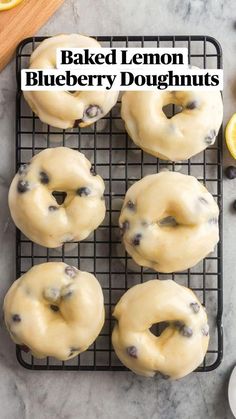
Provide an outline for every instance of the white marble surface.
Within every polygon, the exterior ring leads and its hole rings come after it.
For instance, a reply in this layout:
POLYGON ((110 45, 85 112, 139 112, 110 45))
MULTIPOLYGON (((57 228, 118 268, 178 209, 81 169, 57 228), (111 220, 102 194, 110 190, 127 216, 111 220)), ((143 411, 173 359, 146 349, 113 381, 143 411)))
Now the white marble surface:
MULTIPOLYGON (((227 404, 227 385, 230 371, 236 362, 236 331, 235 327, 236 309, 236 265, 235 260, 236 238, 236 214, 230 211, 230 204, 236 197, 236 182, 224 181, 224 205, 225 209, 224 226, 224 343, 224 361, 216 371, 205 374, 193 374, 178 382, 168 382, 158 379, 146 379, 137 377, 131 373, 90 373, 32 372, 24 370, 16 363, 14 345, 10 342, 1 319, 0 340, 0 391, 1 419, 33 419, 68 419, 119 418, 194 419, 228 419, 232 417, 227 404)), ((142 0, 138 2, 131 0, 66 0, 62 7, 39 33, 43 35, 74 31, 90 34, 104 35, 197 34, 206 34, 214 36, 221 42, 224 53, 225 83, 225 121, 236 109, 236 0, 142 0)), ((1 286, 0 290, 1 304, 5 292, 14 277, 14 230, 9 221, 9 215, 7 207, 7 190, 14 171, 14 104, 15 92, 14 63, 11 63, 0 75, 0 139, 1 143, 0 166, 0 247, 1 286)), ((225 164, 231 161, 227 151, 225 151, 225 164)))

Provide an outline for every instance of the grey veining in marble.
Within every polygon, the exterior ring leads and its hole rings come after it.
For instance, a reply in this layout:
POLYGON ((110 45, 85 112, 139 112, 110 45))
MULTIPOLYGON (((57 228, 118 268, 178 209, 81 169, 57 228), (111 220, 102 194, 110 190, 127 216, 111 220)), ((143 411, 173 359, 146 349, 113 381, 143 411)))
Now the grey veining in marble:
MULTIPOLYGON (((0 419, 95 419, 121 418, 134 419, 228 419, 232 418, 227 401, 227 384, 230 371, 236 362, 236 331, 235 327, 236 309, 236 214, 230 211, 230 204, 236 196, 236 182, 224 180, 224 207, 225 211, 224 224, 224 330, 225 336, 224 361, 216 371, 206 374, 193 374, 178 382, 168 382, 158 379, 145 379, 129 373, 92 373, 30 372, 20 367, 15 360, 15 349, 6 332, 1 318, 0 340, 0 419)), ((134 0, 66 0, 63 6, 40 31, 41 35, 53 34, 72 31, 99 35, 122 35, 205 34, 214 36, 221 42, 224 53, 225 85, 225 122, 236 109, 236 0, 142 0, 138 2, 134 0)), ((1 249, 0 258, 1 276, 0 299, 2 304, 3 297, 14 277, 14 229, 9 219, 7 204, 7 195, 8 187, 14 172, 14 104, 15 92, 14 63, 11 63, 0 75, 0 139, 1 143, 0 160, 0 243, 1 249)), ((225 165, 233 161, 225 149, 225 165)))

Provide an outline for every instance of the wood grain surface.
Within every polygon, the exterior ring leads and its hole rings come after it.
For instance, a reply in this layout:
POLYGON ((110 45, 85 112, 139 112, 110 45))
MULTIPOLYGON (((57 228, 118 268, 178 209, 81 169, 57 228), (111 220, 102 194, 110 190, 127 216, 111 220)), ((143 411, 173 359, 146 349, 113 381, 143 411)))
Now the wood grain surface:
POLYGON ((7 11, 0 12, 0 72, 11 59, 19 42, 25 38, 35 35, 40 28, 53 14, 62 4, 65 0, 24 0, 19 6, 7 11))

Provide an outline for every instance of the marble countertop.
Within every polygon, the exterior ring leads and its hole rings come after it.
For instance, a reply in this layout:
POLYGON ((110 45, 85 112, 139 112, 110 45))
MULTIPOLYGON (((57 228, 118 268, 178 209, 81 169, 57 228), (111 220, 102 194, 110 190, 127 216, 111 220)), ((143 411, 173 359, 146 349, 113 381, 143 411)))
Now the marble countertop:
MULTIPOLYGON (((188 419, 232 419, 227 400, 227 385, 230 372, 236 361, 236 333, 235 329, 236 307, 236 266, 235 259, 236 237, 236 213, 230 212, 230 204, 236 197, 235 182, 224 180, 224 360, 218 369, 210 373, 195 373, 177 382, 170 382, 156 379, 146 379, 127 372, 34 372, 25 370, 17 364, 15 357, 15 349, 6 332, 1 319, 0 340, 0 389, 1 419, 27 418, 44 419, 110 418, 117 419, 123 418, 188 419)), ((51 35, 62 32, 78 32, 101 35, 151 35, 180 34, 204 34, 214 36, 221 42, 224 54, 225 86, 224 96, 225 122, 236 109, 236 0, 142 0, 138 2, 131 0, 66 0, 63 6, 41 30, 40 35, 51 35)), ((0 75, 0 122, 1 126, 0 185, 0 235, 1 251, 0 255, 1 279, 0 297, 2 302, 5 293, 14 278, 14 228, 10 221, 7 205, 8 188, 14 172, 14 125, 15 75, 13 62, 0 75)), ((231 160, 226 149, 224 155, 224 165, 229 164, 231 160)))

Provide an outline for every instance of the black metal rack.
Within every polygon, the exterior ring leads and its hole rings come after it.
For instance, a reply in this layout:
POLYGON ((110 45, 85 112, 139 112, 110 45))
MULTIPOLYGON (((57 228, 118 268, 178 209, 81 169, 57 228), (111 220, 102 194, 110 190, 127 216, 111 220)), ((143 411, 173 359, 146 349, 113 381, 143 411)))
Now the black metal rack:
MULTIPOLYGON (((20 70, 28 67, 30 54, 45 37, 25 39, 17 48, 16 63, 17 88, 16 111, 16 169, 21 164, 27 162, 34 154, 47 147, 62 145, 81 150, 93 163, 98 173, 104 178, 106 185, 105 197, 107 206, 107 214, 105 220, 95 233, 86 240, 73 246, 69 243, 64 245, 60 251, 41 247, 31 242, 18 230, 16 236, 16 273, 18 277, 35 264, 47 261, 63 261, 94 273, 103 287, 106 311, 106 320, 102 331, 94 344, 84 353, 69 362, 61 362, 51 358, 38 360, 17 346, 17 357, 20 364, 29 369, 40 370, 125 370, 114 353, 110 338, 113 326, 112 309, 123 293, 131 286, 149 279, 157 277, 157 273, 137 267, 133 270, 131 259, 125 252, 120 242, 117 221, 121 200, 130 185, 147 174, 157 172, 163 169, 176 170, 199 177, 216 199, 221 210, 220 219, 220 241, 215 252, 207 257, 195 267, 184 272, 170 275, 160 274, 160 278, 170 277, 178 282, 191 288, 206 307, 209 319, 211 336, 209 348, 203 363, 196 371, 209 371, 214 369, 221 363, 223 351, 222 318, 223 301, 222 294, 222 128, 214 145, 198 155, 180 164, 158 160, 138 149, 128 137, 120 117, 120 102, 111 110, 110 114, 92 126, 82 129, 60 130, 42 124, 25 103, 20 87, 20 70)), ((207 36, 102 36, 96 38, 102 46, 113 47, 188 47, 189 63, 202 68, 222 68, 222 54, 221 47, 215 39, 207 36)), ((173 106, 168 111, 173 114, 175 110, 173 106)))

